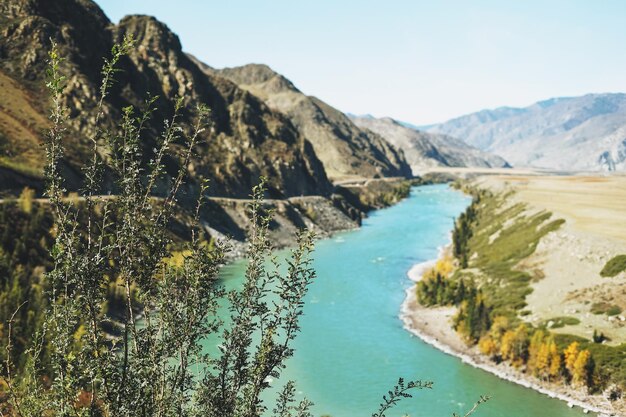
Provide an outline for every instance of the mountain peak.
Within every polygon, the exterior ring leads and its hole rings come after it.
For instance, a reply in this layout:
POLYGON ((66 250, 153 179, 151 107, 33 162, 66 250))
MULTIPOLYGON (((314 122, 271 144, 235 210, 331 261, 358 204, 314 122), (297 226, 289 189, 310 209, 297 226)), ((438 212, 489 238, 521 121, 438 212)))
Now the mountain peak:
MULTIPOLYGON (((147 123, 142 143, 150 153, 161 127, 161 121, 172 119, 175 98, 181 96, 190 108, 196 103, 206 103, 212 110, 213 130, 205 131, 196 155, 190 163, 194 173, 188 184, 189 192, 194 192, 199 177, 211 179, 211 193, 245 198, 261 174, 269 178, 268 195, 279 197, 307 194, 330 195, 332 188, 323 167, 311 147, 283 115, 271 110, 256 97, 222 77, 210 76, 182 51, 180 40, 165 24, 150 16, 140 15, 125 16, 116 26, 112 24, 94 2, 86 0, 9 0, 0 2, 2 8, 11 12, 0 16, 0 82, 12 88, 0 88, 0 137, 11 140, 11 160, 20 166, 40 168, 44 159, 41 129, 32 129, 33 119, 45 126, 47 99, 43 86, 49 38, 56 39, 63 58, 62 71, 69 76, 63 98, 68 109, 67 159, 62 162, 73 175, 68 181, 68 190, 79 188, 82 178, 76 164, 86 159, 84 141, 94 129, 98 88, 100 84, 102 59, 110 56, 111 47, 126 34, 132 34, 138 43, 119 63, 120 72, 104 103, 105 109, 100 122, 114 127, 124 107, 142 104, 148 92, 159 98, 153 104, 152 120, 147 123), (4 110, 19 93, 28 111, 15 122, 15 117, 4 110)), ((178 120, 186 130, 195 123, 194 112, 183 110, 178 120)), ((16 179, 12 186, 28 183, 22 169, 15 172, 16 179)), ((167 168, 173 170, 183 162, 172 156, 167 168)), ((3 151, 10 148, 3 143, 3 151)))
POLYGON ((171 51, 175 53, 182 53, 182 47, 178 36, 170 30, 168 26, 154 17, 146 15, 128 15, 121 19, 118 25, 119 32, 128 35, 132 35, 137 43, 137 48, 149 51, 171 51))
POLYGON ((7 18, 13 19, 30 16, 37 16, 45 18, 55 25, 71 22, 78 23, 77 17, 84 19, 84 23, 93 24, 97 24, 96 28, 104 26, 111 23, 105 14, 95 2, 88 0, 75 0, 61 1, 39 0, 3 0, 0 4, 0 13, 7 18))
POLYGON ((219 69, 220 74, 225 77, 242 86, 264 85, 265 89, 269 90, 274 93, 284 91, 300 92, 291 81, 275 71, 266 64, 251 63, 242 66, 219 69))
POLYGON ((266 65, 258 64, 250 64, 239 67, 216 70, 216 74, 229 79, 263 100, 271 108, 287 115, 293 124, 312 145, 330 177, 337 180, 351 177, 410 176, 410 169, 402 153, 373 132, 362 130, 353 123, 348 116, 314 96, 308 96, 301 92, 287 79, 266 65))

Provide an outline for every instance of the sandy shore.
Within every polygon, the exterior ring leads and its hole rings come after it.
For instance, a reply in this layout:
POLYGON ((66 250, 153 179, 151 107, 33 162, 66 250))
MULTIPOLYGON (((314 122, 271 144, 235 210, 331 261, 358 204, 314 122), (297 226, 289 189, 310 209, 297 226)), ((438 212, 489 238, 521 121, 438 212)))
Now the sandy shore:
MULTIPOLYGON (((461 359, 464 363, 491 373, 503 379, 537 391, 544 394, 567 402, 570 407, 577 406, 585 410, 604 416, 626 416, 626 410, 616 410, 610 402, 601 396, 592 396, 581 390, 575 390, 571 387, 544 382, 521 372, 506 364, 496 364, 480 353, 476 347, 468 347, 458 334, 452 328, 451 320, 455 312, 455 307, 443 307, 427 308, 420 305, 416 295, 416 286, 414 285, 408 289, 406 298, 401 308, 400 317, 404 324, 404 328, 425 342, 446 353, 461 359)), ((413 282, 418 282, 425 271, 437 261, 430 261, 414 265, 407 275, 413 282)))

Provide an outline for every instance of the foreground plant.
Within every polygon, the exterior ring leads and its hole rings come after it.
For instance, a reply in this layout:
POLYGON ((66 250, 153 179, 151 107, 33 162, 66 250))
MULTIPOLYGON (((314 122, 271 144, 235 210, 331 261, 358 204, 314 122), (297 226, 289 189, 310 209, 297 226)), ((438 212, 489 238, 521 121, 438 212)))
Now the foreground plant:
MULTIPOLYGON (((217 315, 218 302, 226 295, 216 282, 224 248, 219 245, 209 250, 200 228, 193 229, 191 241, 182 248, 183 260, 179 263, 168 262, 174 245, 167 227, 181 209, 176 202, 193 152, 208 123, 209 111, 200 105, 196 112, 197 122, 188 136, 178 122, 183 100, 177 100, 172 118, 166 123, 151 160, 145 165, 141 140, 155 100, 149 100, 142 112, 130 107, 124 109, 119 127, 106 131, 98 125, 119 59, 132 48, 132 39, 114 47, 111 59, 105 62, 97 114, 92 156, 84 171, 85 185, 78 199, 67 200, 60 171, 67 113, 61 102, 65 81, 59 70, 61 61, 55 44, 50 54, 49 87, 53 103, 52 126, 47 139, 46 193, 55 216, 56 241, 52 253, 54 268, 46 275, 50 286, 48 316, 42 332, 36 336, 35 346, 28 354, 28 365, 21 378, 13 377, 10 359, 6 365, 10 402, 15 413, 25 416, 46 415, 169 416, 191 415, 214 416, 257 416, 265 409, 259 395, 268 387, 268 377, 278 377, 285 360, 294 353, 288 346, 299 330, 298 322, 307 288, 315 274, 310 267, 313 235, 301 233, 286 275, 264 269, 271 248, 266 234, 270 218, 261 214, 262 184, 254 189, 250 214, 253 226, 250 236, 246 282, 242 290, 228 293, 231 316, 225 329, 217 315), (171 187, 163 198, 153 198, 155 186, 164 178, 163 160, 175 145, 181 169, 170 181, 171 187), (221 333, 222 349, 217 359, 203 351, 201 342, 215 333, 221 333), (114 176, 117 190, 114 198, 103 197, 102 173, 107 169, 114 176), (102 143, 108 145, 105 162, 102 143), (253 335, 260 337, 260 343, 253 343, 253 335), (145 313, 139 321, 138 312, 145 313)), ((197 226, 207 186, 202 185, 192 218, 197 226)), ((299 415, 307 415, 308 402, 298 404, 299 415)), ((283 402, 287 405, 293 397, 285 394, 283 402)))
MULTIPOLYGON (((54 267, 46 276, 49 286, 47 316, 42 330, 35 335, 33 346, 27 353, 26 368, 16 376, 9 342, 5 367, 9 414, 23 416, 211 416, 255 417, 270 411, 261 398, 271 379, 278 379, 293 351, 290 345, 298 333, 307 288, 316 276, 310 262, 314 236, 308 232, 300 233, 283 274, 277 261, 271 257, 268 229, 271 214, 263 214, 264 181, 253 189, 250 211, 251 227, 247 254, 248 262, 243 289, 226 293, 217 282, 219 267, 224 261, 224 246, 208 245, 199 223, 207 185, 200 186, 196 207, 190 214, 195 226, 190 241, 182 245, 182 262, 172 262, 175 243, 167 227, 182 210, 177 202, 193 153, 209 122, 209 109, 199 105, 195 112, 196 124, 189 130, 178 124, 184 100, 177 100, 172 118, 166 122, 148 164, 141 143, 156 99, 147 100, 144 109, 124 108, 120 123, 115 129, 100 128, 106 99, 119 59, 133 47, 131 38, 112 49, 112 57, 105 62, 92 145, 92 156, 84 171, 85 184, 78 198, 67 199, 60 168, 67 113, 62 104, 64 78, 60 72, 61 59, 54 43, 50 53, 49 88, 52 99, 51 126, 46 145, 46 193, 54 215, 55 243, 51 253, 54 267), (171 186, 161 198, 154 198, 155 187, 166 178, 163 160, 170 153, 180 161, 178 173, 168 179, 171 186), (207 353, 201 343, 212 335, 220 339, 218 355, 207 353), (115 179, 115 197, 104 196, 103 172, 115 179), (217 317, 218 308, 223 299, 228 298, 229 318, 217 317)), ((309 400, 296 401, 294 381, 286 382, 271 410, 274 416, 311 416, 309 400)), ((431 384, 417 381, 406 384, 402 380, 375 416, 381 417, 412 389, 430 388, 431 384)))

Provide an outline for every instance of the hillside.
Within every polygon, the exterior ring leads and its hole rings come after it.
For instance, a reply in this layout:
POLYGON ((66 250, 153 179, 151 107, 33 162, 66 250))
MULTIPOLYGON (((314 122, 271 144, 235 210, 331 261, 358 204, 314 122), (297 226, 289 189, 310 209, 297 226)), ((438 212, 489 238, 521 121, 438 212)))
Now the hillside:
MULTIPOLYGON (((128 105, 140 107, 148 94, 159 96, 153 118, 146 132, 146 150, 151 149, 164 120, 171 119, 176 96, 184 97, 183 125, 189 125, 193 118, 191 110, 196 103, 205 103, 211 108, 214 124, 211 134, 206 136, 196 158, 192 162, 191 188, 199 177, 211 179, 211 193, 223 196, 246 197, 261 174, 269 178, 269 196, 277 198, 299 195, 330 195, 332 187, 310 143, 300 135, 285 116, 269 108, 258 98, 222 77, 208 75, 197 67, 183 52, 178 37, 162 23, 149 16, 128 16, 115 26, 93 2, 86 0, 70 0, 50 2, 41 0, 11 1, 0 4, 0 85, 0 175, 3 192, 14 192, 26 184, 41 189, 40 178, 43 164, 42 131, 47 125, 47 95, 43 86, 49 38, 57 39, 65 59, 63 70, 69 75, 65 95, 70 114, 71 128, 65 145, 68 152, 65 164, 70 190, 80 186, 81 174, 77 167, 84 160, 89 134, 94 128, 95 107, 100 79, 99 70, 104 58, 109 56, 112 45, 126 34, 132 34, 137 42, 129 57, 123 61, 111 94, 105 104, 105 124, 111 125, 119 118, 122 108, 128 105)), ((172 172, 179 161, 171 160, 172 172)))
POLYGON ((525 385, 602 415, 624 415, 626 403, 621 398, 626 378, 626 319, 622 313, 625 307, 626 264, 620 262, 626 248, 623 207, 626 195, 626 178, 621 175, 504 175, 491 173, 464 183, 461 188, 473 196, 473 202, 457 220, 450 247, 443 251, 438 261, 426 266, 418 263, 408 275, 419 281, 407 300, 408 306, 404 319, 417 335, 471 364, 508 380, 525 385), (573 355, 586 366, 574 367, 573 355), (538 359, 548 351, 552 352, 550 360, 538 359), (509 349, 512 338, 519 348, 509 349))
MULTIPOLYGON (((172 118, 176 97, 183 97, 184 105, 180 122, 184 129, 189 129, 195 119, 193 108, 199 102, 211 108, 212 126, 204 133, 189 166, 189 175, 179 198, 183 210, 190 207, 202 178, 210 181, 211 208, 200 219, 212 236, 227 235, 243 241, 246 227, 245 208, 252 188, 262 175, 268 179, 267 197, 278 210, 272 232, 278 247, 293 243, 293 231, 306 225, 322 235, 341 229, 356 227, 366 211, 379 206, 378 200, 388 204, 408 194, 405 184, 393 181, 360 188, 357 194, 330 182, 325 167, 302 128, 294 125, 293 117, 271 108, 260 98, 196 61, 183 52, 179 38, 164 24, 150 16, 126 16, 116 26, 92 0, 67 0, 51 2, 43 0, 11 0, 0 3, 0 197, 8 201, 28 186, 40 196, 43 189, 44 135, 48 127, 49 99, 45 84, 45 72, 51 38, 56 40, 64 59, 61 70, 68 76, 63 96, 69 113, 69 127, 65 140, 65 155, 62 166, 68 192, 79 191, 83 180, 82 167, 90 154, 103 60, 110 56, 113 45, 131 34, 136 42, 128 57, 122 59, 110 94, 105 101, 101 126, 114 127, 121 117, 123 107, 131 105, 141 109, 149 95, 156 96, 155 109, 144 131, 143 144, 146 162, 151 158, 164 123, 172 118), (316 207, 275 201, 310 196, 316 207), (302 220, 309 214, 317 220, 308 223, 302 220), (332 213, 321 215, 317 211, 332 213)), ((361 131, 339 112, 302 95, 309 102, 324 109, 324 118, 335 117, 336 122, 323 124, 323 129, 345 133, 345 143, 328 143, 327 151, 336 153, 336 164, 361 177, 406 176, 411 174, 402 154, 371 133, 361 131)), ((154 192, 158 197, 180 165, 178 143, 166 158, 166 173, 154 192)), ((111 177, 106 171, 102 194, 116 193, 111 177)), ((100 143, 101 155, 107 162, 107 143, 100 143)), ((310 113, 311 118, 322 117, 320 113, 310 113)))
POLYGON ((527 166, 565 170, 618 171, 626 169, 626 94, 589 94, 581 97, 555 98, 539 102, 524 108, 503 107, 492 110, 485 110, 460 117, 428 128, 429 132, 446 134, 459 138, 480 149, 500 155, 517 167, 527 166))
POLYGON ((317 155, 322 162, 329 177, 335 181, 355 177, 410 176, 411 172, 402 152, 376 134, 359 128, 344 114, 315 97, 305 95, 286 78, 265 65, 251 64, 244 66, 217 70, 205 65, 203 67, 206 73, 225 77, 262 99, 271 108, 286 114, 304 137, 311 142, 317 155))
POLYGON ((499 167, 509 167, 508 163, 500 157, 479 150, 458 139, 447 135, 430 133, 414 129, 403 123, 390 118, 376 118, 369 116, 351 116, 352 121, 361 128, 368 129, 382 136, 392 145, 403 151, 415 176, 427 168, 443 166, 450 167, 479 167, 484 168, 499 167))

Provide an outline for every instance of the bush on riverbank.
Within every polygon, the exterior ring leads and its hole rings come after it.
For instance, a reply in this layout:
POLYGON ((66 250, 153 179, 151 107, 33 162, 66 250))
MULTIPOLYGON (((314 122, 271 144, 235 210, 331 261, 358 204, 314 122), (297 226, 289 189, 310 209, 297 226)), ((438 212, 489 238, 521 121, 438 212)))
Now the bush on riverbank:
POLYGON ((405 179, 389 180, 380 179, 378 180, 370 180, 361 185, 346 186, 340 185, 335 188, 335 193, 343 198, 352 206, 364 213, 376 209, 388 207, 396 203, 409 196, 413 181, 405 179))
POLYGON ((600 273, 601 276, 606 277, 613 277, 626 270, 626 255, 617 255, 608 261, 603 268, 600 273))

